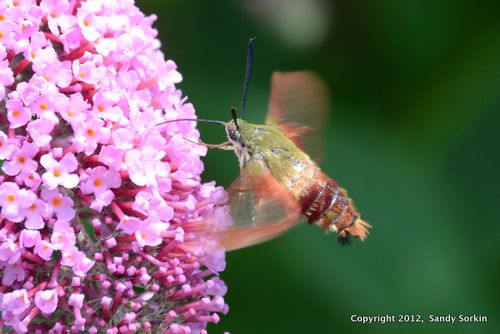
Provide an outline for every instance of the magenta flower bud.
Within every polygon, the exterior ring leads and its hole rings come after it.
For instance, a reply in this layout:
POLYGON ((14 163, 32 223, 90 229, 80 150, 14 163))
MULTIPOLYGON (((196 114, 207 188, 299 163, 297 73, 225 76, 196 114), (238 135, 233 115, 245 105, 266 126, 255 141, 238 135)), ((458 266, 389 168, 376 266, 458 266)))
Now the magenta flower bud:
POLYGON ((196 117, 194 108, 175 86, 183 79, 174 62, 165 58, 152 26, 155 16, 147 17, 129 0, 43 0, 39 1, 7 1, 0 4, 0 256, 0 327, 18 333, 58 333, 73 332, 106 333, 158 332, 163 333, 204 333, 208 322, 217 323, 228 308, 223 299, 227 289, 217 276, 225 267, 224 252, 213 233, 232 224, 226 205, 227 193, 212 183, 202 184, 200 175, 203 170, 202 156, 206 154, 206 148, 191 142, 199 137, 195 122, 164 123, 168 120, 196 117))

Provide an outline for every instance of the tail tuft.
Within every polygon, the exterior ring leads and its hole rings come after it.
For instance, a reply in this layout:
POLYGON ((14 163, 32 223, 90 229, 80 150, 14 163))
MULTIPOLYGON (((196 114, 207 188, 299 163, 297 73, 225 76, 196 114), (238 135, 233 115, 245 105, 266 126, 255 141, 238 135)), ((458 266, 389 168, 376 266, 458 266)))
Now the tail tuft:
POLYGON ((349 235, 357 237, 363 241, 367 236, 369 232, 368 232, 371 227, 372 229, 372 226, 360 218, 357 218, 355 222, 349 227, 344 230, 348 233, 346 234, 349 235))

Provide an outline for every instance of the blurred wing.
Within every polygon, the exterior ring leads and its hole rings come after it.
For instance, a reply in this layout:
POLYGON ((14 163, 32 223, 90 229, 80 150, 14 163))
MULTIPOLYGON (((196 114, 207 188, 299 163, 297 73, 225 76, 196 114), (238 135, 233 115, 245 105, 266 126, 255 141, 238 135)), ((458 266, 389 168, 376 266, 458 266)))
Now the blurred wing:
POLYGON ((274 72, 271 81, 271 93, 268 113, 266 117, 266 124, 277 127, 282 132, 300 148, 316 160, 320 159, 323 153, 323 147, 321 133, 327 121, 327 117, 330 106, 329 95, 326 86, 315 72, 305 71, 299 72, 274 72))
POLYGON ((233 226, 227 231, 223 233, 221 243, 228 251, 253 245, 275 237, 297 224, 300 220, 301 214, 299 205, 293 196, 278 182, 267 168, 264 163, 257 161, 249 163, 243 170, 241 174, 228 189, 229 195, 229 203, 233 220, 233 226))

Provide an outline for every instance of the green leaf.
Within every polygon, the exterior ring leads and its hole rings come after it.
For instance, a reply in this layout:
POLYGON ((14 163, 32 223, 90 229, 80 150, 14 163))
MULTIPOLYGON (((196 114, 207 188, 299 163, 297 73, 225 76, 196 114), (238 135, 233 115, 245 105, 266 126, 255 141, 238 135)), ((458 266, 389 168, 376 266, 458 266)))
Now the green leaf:
POLYGON ((87 234, 92 242, 97 242, 97 238, 96 237, 94 228, 89 219, 82 219, 81 222, 87 234))
POLYGON ((135 285, 134 284, 133 289, 136 294, 141 294, 145 292, 146 292, 146 287, 142 286, 135 285))

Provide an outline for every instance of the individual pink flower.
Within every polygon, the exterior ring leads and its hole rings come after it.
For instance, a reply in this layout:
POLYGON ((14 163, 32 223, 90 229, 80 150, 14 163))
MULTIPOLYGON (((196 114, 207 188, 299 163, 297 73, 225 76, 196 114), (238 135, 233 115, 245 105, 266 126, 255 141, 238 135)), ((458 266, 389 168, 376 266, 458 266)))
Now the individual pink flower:
POLYGON ((159 194, 152 192, 140 191, 135 197, 134 203, 132 207, 133 209, 148 215, 151 218, 153 218, 167 222, 171 220, 174 216, 174 210, 159 194))
POLYGON ((67 196, 62 195, 57 189, 50 190, 47 188, 43 188, 41 192, 41 197, 45 202, 49 204, 49 216, 55 216, 59 222, 67 222, 73 219, 75 216, 74 202, 67 196))
POLYGON ((90 208, 98 212, 102 212, 103 208, 110 205, 115 197, 113 192, 111 190, 107 190, 107 191, 97 193, 94 195, 94 199, 90 205, 90 208))
POLYGON ((64 31, 67 26, 70 16, 69 16, 71 8, 68 0, 43 0, 40 2, 40 6, 47 18, 49 28, 52 34, 57 35, 59 34, 59 27, 61 27, 64 31))
POLYGON ((9 99, 19 99, 23 102, 25 106, 28 106, 35 102, 39 97, 42 91, 54 91, 51 85, 47 85, 47 83, 44 78, 37 75, 34 75, 28 82, 24 81, 18 83, 15 90, 9 93, 9 99))
POLYGON ((21 231, 19 238, 20 245, 23 247, 28 248, 34 247, 37 243, 37 242, 41 240, 41 235, 39 231, 35 230, 28 230, 26 229, 21 231))
MULTIPOLYGON (((49 64, 45 63, 41 64, 38 69, 38 74, 42 75, 47 81, 52 83, 56 85, 61 88, 69 87, 72 79, 72 71, 71 67, 72 65, 70 61, 61 61, 55 60, 49 64)), ((59 103, 62 97, 56 102, 59 103)), ((59 108, 59 104, 57 107, 59 108)))
POLYGON ((104 17, 98 14, 102 11, 102 3, 99 1, 86 1, 81 6, 81 10, 78 11, 77 17, 77 21, 80 28, 85 39, 91 42, 96 41, 100 36, 104 35, 106 29, 106 25, 104 17))
POLYGON ((47 218, 49 214, 49 209, 47 204, 43 200, 37 199, 27 208, 23 209, 23 214, 26 218, 24 224, 27 229, 42 229, 45 225, 45 218, 47 218))
POLYGON ((82 95, 78 92, 79 93, 72 94, 69 98, 67 102, 62 104, 59 108, 59 112, 62 118, 66 121, 72 124, 80 124, 84 122, 87 116, 85 112, 91 105, 85 101, 82 95))
POLYGON ((26 141, 21 148, 11 156, 11 158, 2 165, 2 169, 5 173, 9 175, 14 176, 18 174, 23 171, 27 172, 36 170, 38 163, 32 159, 37 154, 38 150, 37 147, 32 144, 26 141))
POLYGON ((168 230, 168 224, 151 220, 153 219, 148 219, 142 222, 135 234, 138 243, 141 247, 148 246, 155 246, 159 245, 162 241, 161 232, 168 230))
POLYGON ((94 116, 104 120, 108 120, 114 122, 118 122, 123 117, 123 113, 121 109, 117 104, 120 100, 120 95, 116 92, 108 91, 96 93, 93 97, 93 107, 92 112, 94 116))
POLYGON ((76 241, 76 236, 74 231, 70 224, 66 222, 57 221, 54 225, 52 234, 50 238, 50 242, 56 249, 61 250, 67 249, 74 250, 78 250, 74 248, 76 241))
POLYGON ((80 257, 80 252, 77 247, 72 246, 68 246, 63 249, 62 254, 61 264, 66 266, 73 267, 78 261, 80 257))
POLYGON ((98 144, 104 144, 108 142, 110 130, 104 127, 104 123, 101 119, 95 118, 83 123, 74 123, 73 127, 75 131, 75 136, 72 141, 74 146, 78 152, 84 152, 87 156, 93 153, 97 147, 98 144))
POLYGON ((121 220, 119 224, 118 223, 117 228, 122 230, 127 234, 133 234, 140 228, 142 224, 142 220, 138 218, 126 216, 124 215, 121 220))
POLYGON ((94 267, 95 261, 92 260, 87 257, 84 252, 78 251, 74 256, 74 263, 72 267, 72 270, 75 275, 79 277, 85 277, 89 271, 94 267))
POLYGON ((224 252, 216 235, 230 223, 224 188, 200 182, 206 148, 188 141, 199 139, 195 122, 163 123, 178 118, 196 118, 195 110, 175 85, 183 79, 175 63, 165 58, 153 26, 154 16, 147 17, 129 0, 108 1, 98 0, 0 1, 0 159, 3 163, 0 183, 0 327, 19 333, 63 333, 67 332, 110 333, 206 333, 207 322, 219 322, 219 314, 229 311, 223 297, 227 291, 224 284, 217 276, 225 267, 224 252))
POLYGON ((112 146, 103 146, 99 154, 99 161, 106 165, 107 166, 115 170, 120 170, 122 167, 123 155, 123 151, 119 149, 112 146))
POLYGON ((19 99, 10 99, 7 103, 6 107, 8 111, 7 117, 10 123, 12 128, 17 128, 21 126, 24 126, 27 122, 31 120, 32 115, 30 109, 24 106, 23 102, 19 99))
POLYGON ((4 266, 2 276, 2 284, 9 286, 13 284, 15 282, 21 282, 26 278, 26 274, 24 269, 21 267, 19 263, 15 263, 11 264, 9 263, 4 266))
POLYGON ((95 63, 91 61, 88 61, 82 64, 78 61, 74 61, 72 65, 72 69, 74 77, 77 80, 87 84, 97 84, 104 74, 103 70, 97 67, 95 63))
POLYGON ((94 200, 90 207, 97 211, 101 211, 103 207, 109 205, 114 198, 114 193, 109 189, 121 187, 121 178, 119 173, 113 170, 107 170, 104 166, 100 166, 93 169, 88 168, 85 173, 81 175, 80 179, 82 183, 81 188, 83 194, 94 194, 94 200))
POLYGON ((49 314, 53 313, 56 309, 58 304, 58 297, 57 290, 55 289, 49 289, 51 290, 46 290, 37 292, 35 295, 35 305, 45 314, 49 314))
POLYGON ((19 259, 20 255, 20 249, 16 242, 15 242, 10 238, 8 238, 0 242, 0 261, 5 262, 10 264, 17 263, 19 259))
POLYGON ((24 184, 26 186, 31 189, 36 189, 41 183, 41 179, 40 175, 36 172, 32 170, 31 171, 27 170, 25 170, 16 176, 16 182, 20 185, 24 184))
POLYGON ((11 312, 14 314, 19 314, 25 311, 29 307, 30 303, 27 292, 24 288, 19 290, 15 290, 9 293, 4 294, 0 304, 0 310, 5 311, 11 312))
POLYGON ((60 161, 56 161, 51 154, 46 154, 41 157, 40 161, 41 165, 45 168, 46 172, 42 175, 42 179, 45 186, 49 189, 55 189, 59 184, 67 188, 74 188, 79 183, 79 179, 78 175, 72 173, 77 169, 78 163, 75 157, 72 153, 67 153, 60 161))
POLYGON ((41 257, 43 259, 47 261, 51 259, 53 253, 56 248, 54 245, 49 242, 45 240, 40 240, 36 242, 34 249, 34 253, 41 257))
POLYGON ((146 146, 139 150, 129 150, 125 155, 124 161, 129 171, 131 180, 136 184, 141 186, 146 185, 154 185, 157 181, 157 177, 167 176, 170 169, 166 163, 161 161, 165 153, 151 146, 146 146))
POLYGON ((25 49, 28 45, 27 40, 29 37, 34 35, 39 29, 39 25, 41 21, 42 16, 41 9, 37 7, 32 7, 32 9, 30 17, 23 17, 23 14, 18 16, 23 19, 20 20, 21 25, 21 29, 17 29, 14 35, 14 39, 17 41, 16 46, 17 50, 21 51, 25 49))
POLYGON ((47 84, 53 91, 45 91, 40 94, 38 98, 29 105, 30 110, 40 118, 48 120, 54 125, 58 123, 57 113, 60 105, 65 103, 66 96, 55 91, 55 86, 47 84))
POLYGON ((50 134, 54 128, 54 123, 48 119, 42 118, 30 122, 27 126, 27 130, 36 145, 41 148, 47 145, 52 141, 52 137, 50 134))
POLYGON ((23 210, 28 208, 34 203, 36 199, 36 195, 32 192, 24 189, 20 189, 17 184, 10 182, 5 182, 0 185, 0 206, 2 207, 1 212, 2 217, 10 220, 15 222, 19 222, 23 220, 25 216, 23 210))
MULTIPOLYGON (((45 36, 42 32, 38 31, 30 36, 30 42, 26 46, 24 53, 24 57, 33 63, 37 63, 39 58, 42 57, 43 59, 43 49, 49 45, 49 43, 45 36)), ((52 60, 56 58, 54 53, 52 60)), ((44 49, 47 50, 49 49, 44 49)))

